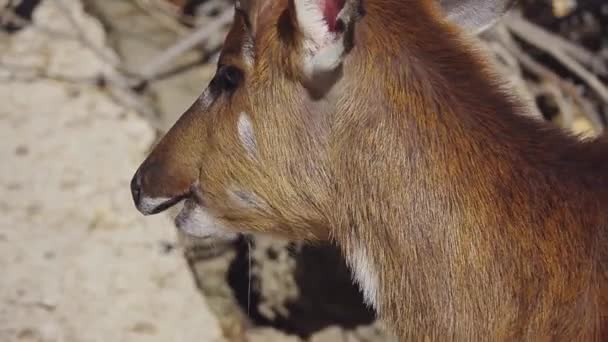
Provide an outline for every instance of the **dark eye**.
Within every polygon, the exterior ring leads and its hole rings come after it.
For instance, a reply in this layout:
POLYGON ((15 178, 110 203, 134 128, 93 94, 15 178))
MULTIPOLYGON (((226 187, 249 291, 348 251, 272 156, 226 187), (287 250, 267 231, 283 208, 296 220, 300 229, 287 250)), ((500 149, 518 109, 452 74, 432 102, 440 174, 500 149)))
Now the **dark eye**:
POLYGON ((240 84, 243 78, 243 72, 237 67, 230 65, 224 65, 219 67, 215 77, 212 83, 213 87, 219 90, 231 92, 235 90, 240 84))

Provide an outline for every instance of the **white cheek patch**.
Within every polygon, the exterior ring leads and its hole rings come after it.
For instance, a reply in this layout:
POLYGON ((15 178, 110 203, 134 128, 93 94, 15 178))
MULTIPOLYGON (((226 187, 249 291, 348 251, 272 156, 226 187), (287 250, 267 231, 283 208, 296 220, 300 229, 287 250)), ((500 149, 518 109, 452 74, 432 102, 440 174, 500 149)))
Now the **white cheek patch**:
POLYGON ((251 36, 247 35, 242 45, 242 56, 244 61, 249 67, 253 67, 254 63, 254 51, 253 40, 251 36))
POLYGON ((349 261, 354 274, 354 278, 361 288, 366 303, 377 310, 379 309, 378 303, 379 287, 379 276, 372 264, 365 249, 363 248, 357 248, 352 254, 349 261))
POLYGON ((236 235, 224 226, 220 224, 208 213, 196 203, 190 200, 185 200, 184 207, 175 219, 175 225, 182 231, 187 234, 197 237, 205 238, 212 237, 231 238, 236 235))
POLYGON ((242 112, 239 116, 237 124, 238 135, 242 145, 245 150, 247 154, 250 158, 255 158, 257 151, 257 147, 252 123, 249 117, 246 113, 242 112))
POLYGON ((210 90, 208 89, 207 89, 200 95, 199 99, 200 107, 201 105, 202 109, 207 109, 213 103, 214 99, 214 98, 210 90))
POLYGON ((265 201, 258 196, 252 192, 243 190, 236 187, 234 187, 226 191, 229 197, 234 203, 240 207, 248 209, 255 209, 266 210, 268 207, 265 201))

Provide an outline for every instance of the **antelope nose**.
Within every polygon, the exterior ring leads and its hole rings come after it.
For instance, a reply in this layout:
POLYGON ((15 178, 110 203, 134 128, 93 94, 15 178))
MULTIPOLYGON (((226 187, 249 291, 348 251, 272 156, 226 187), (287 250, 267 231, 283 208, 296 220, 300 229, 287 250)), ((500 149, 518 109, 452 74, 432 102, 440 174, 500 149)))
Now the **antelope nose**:
MULTIPOLYGON (((190 187, 180 187, 181 191, 159 191, 159 188, 153 188, 147 178, 150 176, 150 172, 154 173, 153 171, 158 170, 157 168, 141 167, 140 168, 133 177, 130 184, 131 194, 136 208, 144 215, 151 215, 159 213, 173 206, 190 195, 190 187), (172 194, 170 195, 157 195, 159 194, 172 194), (147 177, 143 175, 147 173, 147 177)), ((161 182, 155 182, 151 184, 155 185, 161 184, 161 182)))
POLYGON ((130 184, 131 193, 136 208, 144 215, 150 215, 158 213, 176 203, 177 199, 176 198, 160 197, 152 197, 146 194, 144 190, 143 178, 141 168, 140 168, 133 177, 130 184))
POLYGON ((134 203, 136 207, 139 211, 142 211, 141 206, 141 192, 142 194, 141 185, 141 178, 139 170, 138 170, 133 177, 130 184, 131 193, 134 203))

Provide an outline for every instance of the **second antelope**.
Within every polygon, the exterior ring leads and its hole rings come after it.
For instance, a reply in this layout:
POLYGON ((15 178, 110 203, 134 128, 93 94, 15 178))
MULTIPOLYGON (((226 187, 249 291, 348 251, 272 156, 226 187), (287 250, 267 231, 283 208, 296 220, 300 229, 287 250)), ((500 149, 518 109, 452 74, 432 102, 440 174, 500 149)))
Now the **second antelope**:
POLYGON ((510 7, 505 0, 432 1, 426 0, 237 0, 234 22, 223 46, 215 77, 201 95, 166 134, 135 173, 131 186, 136 207, 144 214, 155 214, 183 201, 183 208, 175 220, 180 229, 202 237, 229 238, 241 233, 264 233, 302 241, 333 241, 340 247, 367 301, 402 340, 419 339, 477 341, 557 339, 567 341, 608 339, 608 146, 606 137, 584 142, 528 117, 524 103, 510 93, 474 41, 473 33, 486 29, 510 7))

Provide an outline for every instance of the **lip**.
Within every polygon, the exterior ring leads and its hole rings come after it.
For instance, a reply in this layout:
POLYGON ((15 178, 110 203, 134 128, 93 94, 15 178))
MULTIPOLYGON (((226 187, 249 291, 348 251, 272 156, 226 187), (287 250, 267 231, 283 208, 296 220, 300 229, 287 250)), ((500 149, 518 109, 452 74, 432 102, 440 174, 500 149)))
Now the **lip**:
POLYGON ((152 215, 160 213, 169 209, 190 196, 190 194, 189 193, 185 193, 161 203, 159 205, 152 209, 147 212, 146 215, 152 215))
POLYGON ((172 198, 168 199, 151 209, 146 210, 144 209, 139 209, 146 215, 152 215, 160 213, 165 211, 173 207, 179 203, 185 200, 191 200, 197 203, 202 203, 202 196, 201 192, 196 183, 195 183, 184 193, 172 198))

